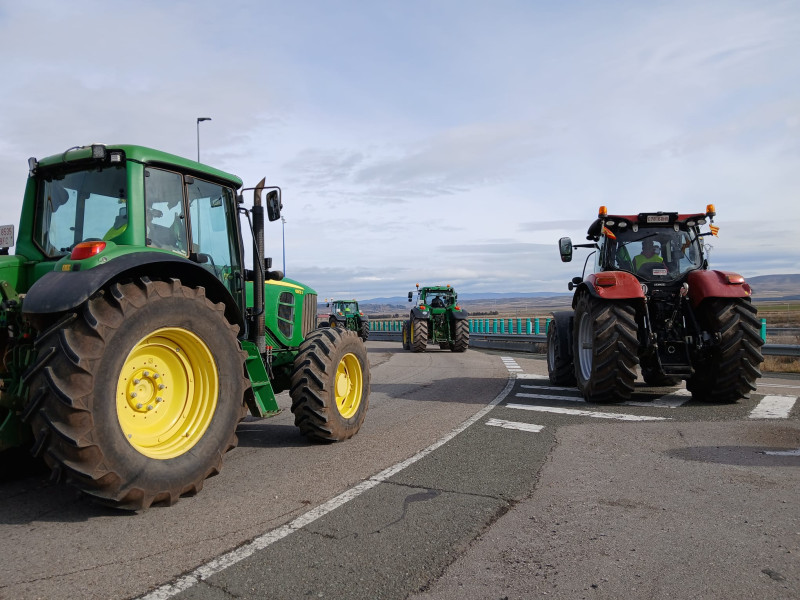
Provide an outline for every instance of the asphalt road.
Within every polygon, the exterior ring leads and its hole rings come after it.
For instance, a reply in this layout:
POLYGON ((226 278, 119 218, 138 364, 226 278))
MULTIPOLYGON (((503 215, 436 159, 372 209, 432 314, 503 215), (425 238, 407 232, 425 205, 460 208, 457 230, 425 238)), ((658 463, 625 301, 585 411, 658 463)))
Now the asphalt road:
POLYGON ((573 390, 550 389, 541 357, 474 351, 459 355, 432 348, 424 354, 403 353, 396 342, 369 342, 373 390, 365 426, 353 440, 329 446, 309 444, 296 432, 289 411, 269 420, 248 420, 239 426, 240 447, 228 454, 221 474, 207 482, 202 493, 172 506, 126 515, 95 506, 65 487, 50 484, 42 473, 0 481, 0 534, 7 548, 5 568, 0 573, 0 598, 298 598, 532 598, 800 598, 800 513, 796 501, 800 480, 800 409, 792 403, 800 393, 800 379, 765 378, 751 399, 727 406, 693 404, 677 389, 637 388, 635 405, 599 406, 579 402, 573 390))

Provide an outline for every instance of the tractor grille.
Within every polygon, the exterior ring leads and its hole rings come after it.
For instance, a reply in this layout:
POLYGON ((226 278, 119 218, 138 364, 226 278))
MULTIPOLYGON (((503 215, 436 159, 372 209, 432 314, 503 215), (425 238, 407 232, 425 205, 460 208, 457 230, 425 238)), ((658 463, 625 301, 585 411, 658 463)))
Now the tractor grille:
POLYGON ((303 311, 302 334, 304 338, 317 327, 317 294, 306 294, 303 304, 303 311))

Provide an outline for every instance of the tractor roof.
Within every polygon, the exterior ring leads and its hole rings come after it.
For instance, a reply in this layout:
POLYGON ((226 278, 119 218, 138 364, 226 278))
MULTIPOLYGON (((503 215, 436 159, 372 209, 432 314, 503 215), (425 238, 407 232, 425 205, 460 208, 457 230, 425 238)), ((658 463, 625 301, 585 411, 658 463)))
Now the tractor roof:
POLYGON ((198 162, 165 152, 142 146, 125 144, 94 144, 92 145, 72 148, 64 152, 41 159, 37 163, 43 167, 48 167, 92 159, 92 146, 102 146, 109 152, 120 149, 125 155, 126 159, 135 161, 154 166, 176 167, 188 171, 193 171, 199 175, 204 175, 227 183, 237 189, 242 186, 242 180, 237 176, 198 162))
POLYGON ((713 221, 713 217, 716 215, 714 205, 708 204, 705 213, 696 213, 686 214, 675 212, 645 212, 634 215, 608 215, 605 207, 601 205, 598 217, 590 226, 587 232, 587 239, 598 239, 604 226, 622 228, 635 225, 639 226, 672 228, 676 224, 684 224, 689 227, 705 224, 707 218, 713 221))

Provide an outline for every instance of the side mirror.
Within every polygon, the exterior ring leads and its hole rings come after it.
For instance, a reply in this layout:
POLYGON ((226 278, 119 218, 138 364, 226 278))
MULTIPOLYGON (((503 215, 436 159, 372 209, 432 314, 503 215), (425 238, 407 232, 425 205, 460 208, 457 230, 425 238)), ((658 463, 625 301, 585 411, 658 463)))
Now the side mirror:
POLYGON ((413 298, 413 294, 414 293, 410 292, 408 294, 408 301, 411 302, 412 302, 413 298))
POLYGON ((268 218, 271 222, 279 219, 282 206, 280 195, 277 190, 271 190, 266 197, 266 203, 268 218))
POLYGON ((582 278, 577 276, 572 278, 572 279, 568 284, 568 289, 571 291, 576 287, 582 283, 582 278))
POLYGON ((571 240, 569 237, 564 237, 559 240, 559 250, 562 262, 569 262, 572 260, 573 248, 571 240))

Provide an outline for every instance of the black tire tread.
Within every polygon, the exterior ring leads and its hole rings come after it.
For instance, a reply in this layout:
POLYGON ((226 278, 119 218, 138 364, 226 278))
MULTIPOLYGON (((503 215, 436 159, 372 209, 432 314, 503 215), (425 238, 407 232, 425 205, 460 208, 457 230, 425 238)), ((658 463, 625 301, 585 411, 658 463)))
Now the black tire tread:
MULTIPOLYGON (((151 489, 125 481, 104 456, 104 450, 98 442, 97 428, 104 425, 95 422, 93 390, 96 378, 104 376, 96 372, 99 361, 105 351, 107 341, 119 329, 125 326, 126 315, 157 297, 182 296, 190 303, 201 303, 218 315, 221 336, 225 336, 238 347, 238 327, 229 323, 224 316, 224 304, 209 301, 203 288, 187 288, 176 279, 165 282, 142 278, 132 283, 115 284, 91 297, 78 312, 76 317, 60 328, 49 328, 37 341, 41 355, 50 354, 47 364, 32 376, 30 400, 26 410, 30 417, 35 438, 34 447, 43 457, 57 479, 63 480, 103 503, 127 510, 140 510, 156 503, 175 504, 180 496, 199 492, 206 478, 220 472, 223 452, 236 446, 237 440, 234 428, 213 462, 205 466, 201 476, 189 482, 173 484, 163 489, 151 489)), ((244 394, 250 385, 245 370, 246 352, 239 349, 242 372, 230 375, 237 379, 242 395, 238 421, 245 416, 244 394)))

